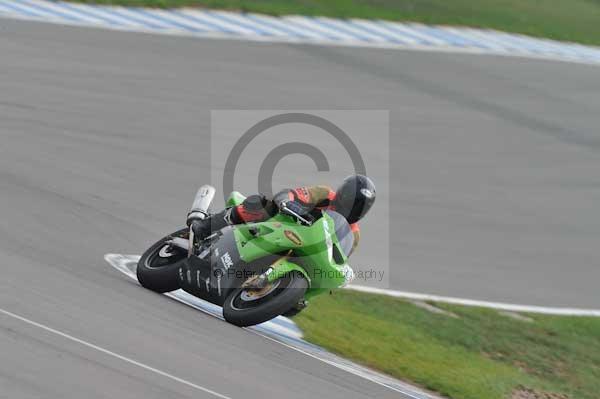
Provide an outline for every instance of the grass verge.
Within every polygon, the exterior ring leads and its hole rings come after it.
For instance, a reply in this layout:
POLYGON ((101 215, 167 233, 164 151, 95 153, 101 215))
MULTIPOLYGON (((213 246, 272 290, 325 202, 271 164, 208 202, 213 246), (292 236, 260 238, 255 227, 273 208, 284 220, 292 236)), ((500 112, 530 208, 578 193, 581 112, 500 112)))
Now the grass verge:
POLYGON ((314 0, 75 0, 80 2, 104 4, 118 4, 132 6, 167 7, 189 6, 247 11, 276 15, 292 14, 317 15, 344 18, 363 18, 421 22, 431 24, 463 25, 468 26, 490 28, 561 40, 574 41, 589 44, 600 44, 600 0, 454 0, 334 0, 326 1, 314 0))
POLYGON ((412 382, 451 398, 470 399, 549 398, 597 399, 600 391, 600 318, 549 316, 527 314, 531 321, 519 320, 505 316, 493 310, 441 304, 434 305, 458 317, 434 313, 399 299, 344 290, 333 294, 314 298, 308 308, 294 319, 304 333, 307 340, 350 359, 398 378, 412 382))

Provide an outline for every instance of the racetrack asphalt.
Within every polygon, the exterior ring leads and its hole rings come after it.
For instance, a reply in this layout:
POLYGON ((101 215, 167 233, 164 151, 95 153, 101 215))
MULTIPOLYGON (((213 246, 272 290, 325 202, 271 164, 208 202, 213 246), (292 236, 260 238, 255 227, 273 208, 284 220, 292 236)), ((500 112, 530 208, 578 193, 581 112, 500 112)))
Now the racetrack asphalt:
MULTIPOLYGON (((391 125, 392 260, 391 286, 402 290, 535 305, 600 308, 597 243, 600 232, 600 67, 501 57, 210 40, 96 30, 1 19, 0 24, 0 250, 3 260, 0 288, 1 308, 231 397, 342 398, 366 397, 391 398, 398 394, 297 353, 130 284, 102 260, 105 253, 139 253, 163 235, 180 227, 196 187, 209 179, 208 147, 202 145, 212 109, 390 109, 391 125)), ((213 397, 186 386, 0 313, 0 397, 213 397)), ((389 215, 374 214, 363 225, 364 240, 354 259, 365 263, 373 259, 378 220, 389 215)))

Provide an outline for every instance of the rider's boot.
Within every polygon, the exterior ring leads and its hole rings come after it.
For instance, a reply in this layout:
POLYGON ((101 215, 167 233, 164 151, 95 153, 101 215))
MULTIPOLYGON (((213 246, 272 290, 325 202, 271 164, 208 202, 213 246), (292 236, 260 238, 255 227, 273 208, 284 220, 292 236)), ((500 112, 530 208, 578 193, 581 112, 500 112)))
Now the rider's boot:
POLYGON ((228 208, 220 212, 212 215, 204 219, 194 219, 189 221, 194 233, 194 235, 198 241, 202 241, 214 232, 218 231, 227 226, 232 224, 231 215, 233 208, 228 208))

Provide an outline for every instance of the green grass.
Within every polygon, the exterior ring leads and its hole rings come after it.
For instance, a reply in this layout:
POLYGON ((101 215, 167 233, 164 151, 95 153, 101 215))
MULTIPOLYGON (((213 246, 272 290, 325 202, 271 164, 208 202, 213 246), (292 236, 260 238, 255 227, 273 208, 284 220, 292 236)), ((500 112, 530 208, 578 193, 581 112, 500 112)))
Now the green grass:
POLYGON ((247 11, 274 15, 293 14, 316 15, 345 18, 353 17, 362 18, 375 18, 399 21, 413 21, 434 24, 462 25, 491 28, 562 40, 574 41, 590 44, 600 44, 600 0, 412 0, 235 0, 82 0, 87 3, 120 4, 136 6, 169 7, 189 6, 247 11))
POLYGON ((314 298, 307 309, 295 318, 308 340, 343 356, 401 379, 407 380, 452 398, 469 399, 509 399, 514 389, 520 386, 548 393, 562 393, 573 399, 598 399, 600 395, 600 318, 568 317, 528 315, 534 322, 515 320, 492 310, 440 304, 435 305, 455 314, 458 318, 435 314, 400 299, 343 290, 333 294, 314 298))

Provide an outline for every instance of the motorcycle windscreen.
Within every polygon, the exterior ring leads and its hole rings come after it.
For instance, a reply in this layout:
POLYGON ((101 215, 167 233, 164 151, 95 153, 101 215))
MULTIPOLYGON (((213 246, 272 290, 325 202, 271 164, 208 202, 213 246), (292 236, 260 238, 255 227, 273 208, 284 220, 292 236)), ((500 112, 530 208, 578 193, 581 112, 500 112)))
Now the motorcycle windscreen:
POLYGON ((333 219, 335 227, 335 232, 341 248, 346 257, 350 255, 354 242, 354 235, 351 230, 351 228, 345 217, 339 213, 331 210, 327 210, 326 213, 333 219))

